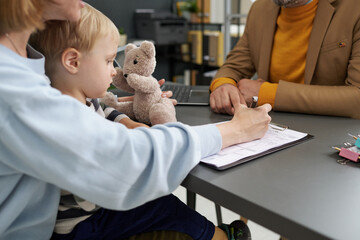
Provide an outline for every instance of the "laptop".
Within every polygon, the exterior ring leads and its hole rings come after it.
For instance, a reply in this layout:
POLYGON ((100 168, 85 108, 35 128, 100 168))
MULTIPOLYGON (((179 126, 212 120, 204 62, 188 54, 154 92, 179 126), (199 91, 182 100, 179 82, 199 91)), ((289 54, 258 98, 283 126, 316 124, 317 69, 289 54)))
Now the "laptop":
POLYGON ((176 104, 181 105, 209 105, 209 86, 193 86, 181 84, 178 84, 170 82, 164 82, 166 83, 161 86, 162 91, 167 91, 172 90, 173 94, 172 98, 176 99, 178 103, 176 104))

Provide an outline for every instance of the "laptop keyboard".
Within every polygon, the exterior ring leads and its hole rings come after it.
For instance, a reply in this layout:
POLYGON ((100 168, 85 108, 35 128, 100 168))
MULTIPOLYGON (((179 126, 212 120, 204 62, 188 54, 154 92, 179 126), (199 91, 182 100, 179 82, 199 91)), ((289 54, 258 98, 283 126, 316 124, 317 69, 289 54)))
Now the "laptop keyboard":
POLYGON ((187 85, 163 85, 162 90, 165 91, 172 91, 173 93, 173 97, 171 97, 175 99, 179 102, 188 102, 190 95, 191 87, 187 85))

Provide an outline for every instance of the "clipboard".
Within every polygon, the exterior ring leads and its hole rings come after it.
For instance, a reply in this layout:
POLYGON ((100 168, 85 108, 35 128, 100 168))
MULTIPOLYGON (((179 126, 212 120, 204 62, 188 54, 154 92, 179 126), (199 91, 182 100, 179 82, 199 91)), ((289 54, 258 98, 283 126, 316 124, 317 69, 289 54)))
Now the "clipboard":
POLYGON ((206 166, 220 171, 225 170, 243 163, 245 163, 261 157, 296 145, 311 139, 313 138, 313 135, 306 133, 301 132, 290 129, 287 126, 273 123, 271 123, 268 131, 263 138, 249 142, 235 145, 226 148, 215 154, 202 159, 200 163, 206 166))

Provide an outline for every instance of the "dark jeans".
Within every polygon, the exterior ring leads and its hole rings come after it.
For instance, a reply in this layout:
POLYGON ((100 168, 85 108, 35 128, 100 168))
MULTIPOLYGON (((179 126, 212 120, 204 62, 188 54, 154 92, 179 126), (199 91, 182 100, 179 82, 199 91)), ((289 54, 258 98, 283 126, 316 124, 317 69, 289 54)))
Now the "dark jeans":
POLYGON ((212 239, 215 229, 214 225, 204 217, 186 205, 173 195, 169 195, 152 201, 134 209, 126 211, 118 211, 103 209, 98 210, 95 214, 78 224, 70 234, 53 234, 52 239, 62 239, 66 240, 75 239, 124 239, 138 234, 166 230, 184 233, 195 239, 212 239))

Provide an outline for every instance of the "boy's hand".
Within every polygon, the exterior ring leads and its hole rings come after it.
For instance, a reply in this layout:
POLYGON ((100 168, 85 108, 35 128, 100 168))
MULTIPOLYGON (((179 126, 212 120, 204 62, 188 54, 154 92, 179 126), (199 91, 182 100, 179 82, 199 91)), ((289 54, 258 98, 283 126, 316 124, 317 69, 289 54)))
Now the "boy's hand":
MULTIPOLYGON (((127 96, 125 97, 120 97, 118 98, 118 102, 122 102, 133 101, 134 99, 134 97, 132 96, 127 96)), ((172 91, 164 91, 161 96, 164 98, 171 98, 173 94, 172 91)), ((164 81, 166 80, 162 79, 158 81, 159 85, 161 86, 166 82, 164 81)), ((177 105, 177 100, 175 99, 170 99, 175 107, 176 103, 177 105)))
MULTIPOLYGON (((173 94, 173 92, 171 91, 163 91, 161 96, 164 98, 171 98, 173 94)), ((165 79, 160 79, 158 82, 161 87, 165 82, 165 79)), ((177 100, 175 99, 170 99, 175 107, 176 104, 177 106, 177 100)))
POLYGON ((118 97, 118 102, 133 102, 134 98, 134 96, 127 96, 123 97, 118 97))
POLYGON ((120 123, 126 126, 127 128, 132 129, 139 127, 145 127, 149 128, 149 126, 145 124, 137 122, 134 121, 129 118, 124 118, 120 120, 120 123))

